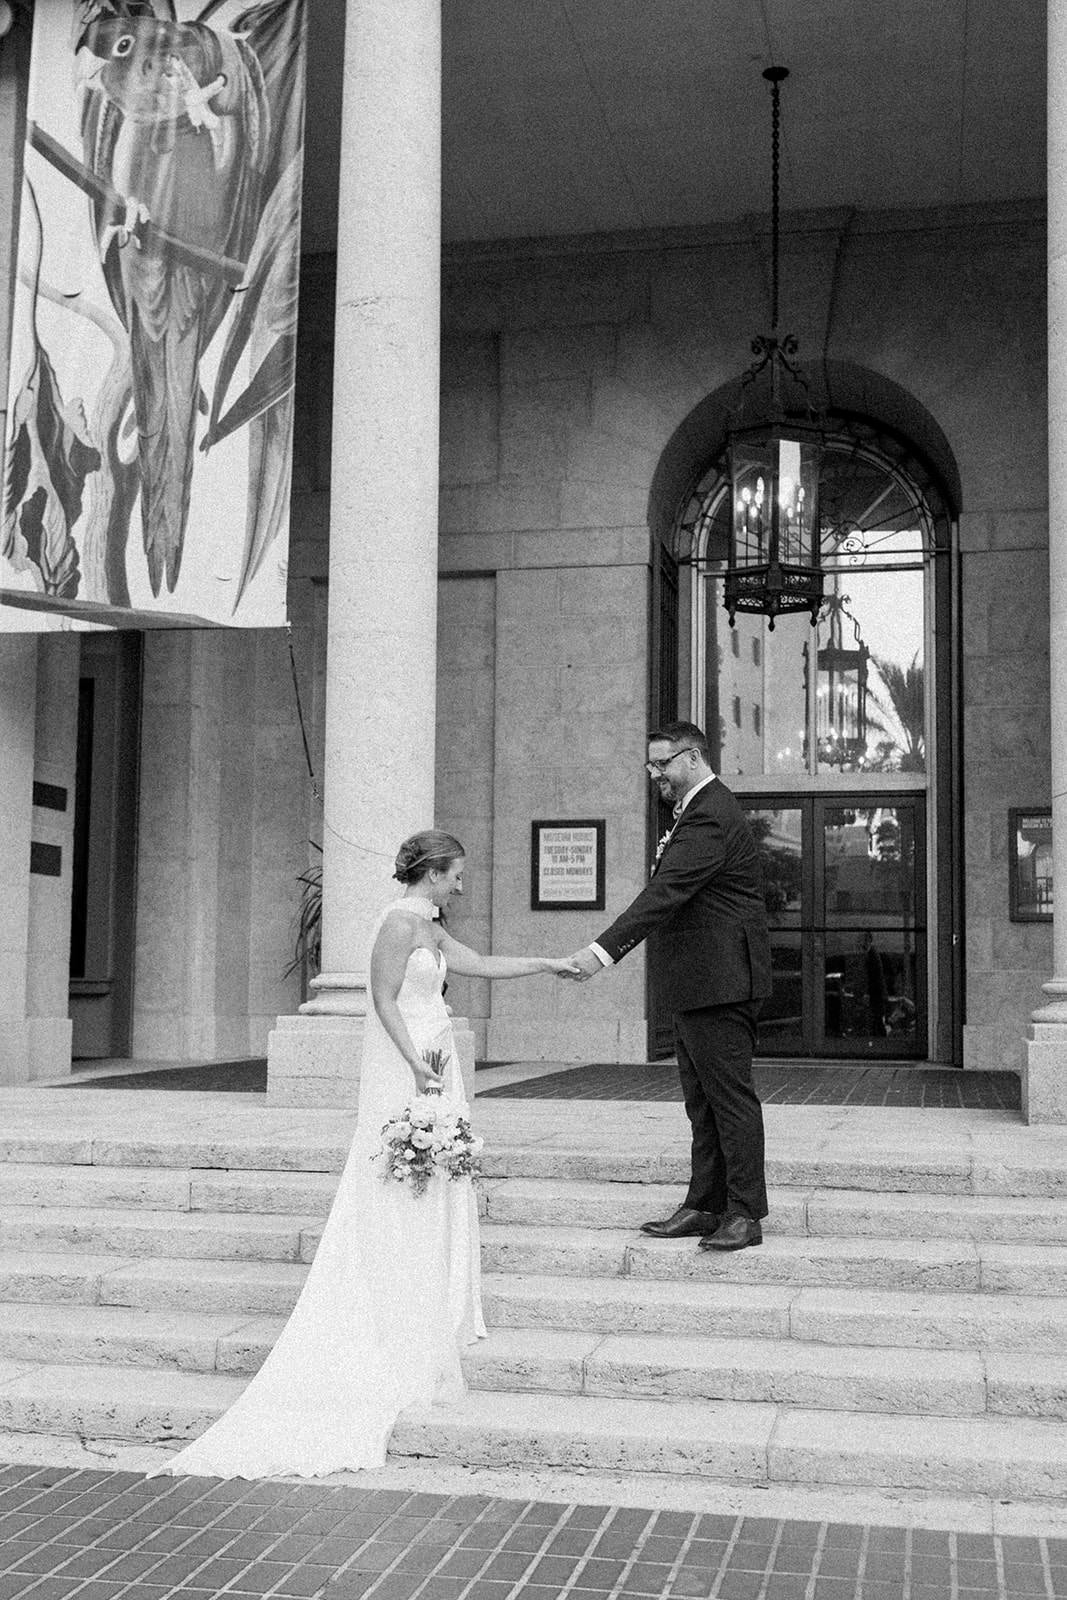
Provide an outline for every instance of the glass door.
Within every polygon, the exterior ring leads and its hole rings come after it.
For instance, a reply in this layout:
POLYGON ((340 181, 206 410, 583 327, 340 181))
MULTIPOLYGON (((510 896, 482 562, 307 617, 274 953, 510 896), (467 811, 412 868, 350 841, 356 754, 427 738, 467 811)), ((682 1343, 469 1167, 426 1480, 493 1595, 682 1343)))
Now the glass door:
POLYGON ((927 995, 924 795, 893 793, 882 795, 742 798, 762 855, 771 938, 774 990, 760 1017, 760 1053, 768 1056, 925 1058, 927 1054, 927 995))

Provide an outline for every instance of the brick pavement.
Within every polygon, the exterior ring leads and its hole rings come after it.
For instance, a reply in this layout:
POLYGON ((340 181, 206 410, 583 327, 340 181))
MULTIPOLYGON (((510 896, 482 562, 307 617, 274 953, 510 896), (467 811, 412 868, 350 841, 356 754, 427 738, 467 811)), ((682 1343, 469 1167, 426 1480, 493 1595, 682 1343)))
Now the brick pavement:
POLYGON ((0 1600, 167 1600, 171 1597, 302 1600, 630 1600, 1067 1600, 1067 1537, 1040 1538, 521 1500, 309 1484, 229 1482, 191 1478, 149 1480, 131 1473, 8 1465, 0 1468, 0 1600))

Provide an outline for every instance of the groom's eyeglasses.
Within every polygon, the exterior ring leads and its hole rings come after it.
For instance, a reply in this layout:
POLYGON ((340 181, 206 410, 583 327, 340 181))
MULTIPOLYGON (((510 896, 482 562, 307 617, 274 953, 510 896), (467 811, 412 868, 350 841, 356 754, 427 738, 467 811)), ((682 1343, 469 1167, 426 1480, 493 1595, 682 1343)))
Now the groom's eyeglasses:
POLYGON ((659 760, 649 760, 646 764, 646 771, 653 776, 661 776, 669 764, 679 756, 695 749, 695 747, 684 747, 666 758, 659 760))

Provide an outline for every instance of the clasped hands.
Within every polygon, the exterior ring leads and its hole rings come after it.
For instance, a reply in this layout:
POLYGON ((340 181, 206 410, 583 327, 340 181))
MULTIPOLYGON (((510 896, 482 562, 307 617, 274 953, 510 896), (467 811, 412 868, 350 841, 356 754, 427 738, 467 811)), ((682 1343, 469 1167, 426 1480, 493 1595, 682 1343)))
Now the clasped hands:
POLYGON ((604 966, 591 947, 587 946, 576 952, 557 971, 556 976, 581 983, 586 982, 603 970, 604 966))

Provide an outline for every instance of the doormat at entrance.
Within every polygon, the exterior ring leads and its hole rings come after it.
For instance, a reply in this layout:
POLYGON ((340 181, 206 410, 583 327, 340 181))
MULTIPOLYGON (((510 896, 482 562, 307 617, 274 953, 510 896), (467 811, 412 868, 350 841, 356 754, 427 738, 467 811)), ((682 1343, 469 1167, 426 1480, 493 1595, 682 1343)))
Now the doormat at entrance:
MULTIPOLYGON (((760 1098, 765 1104, 857 1105, 1002 1110, 1020 1109, 1020 1080, 1013 1072, 965 1072, 955 1069, 858 1063, 829 1067, 819 1067, 759 1061, 754 1066, 755 1085, 760 1098)), ((674 1064, 650 1063, 633 1065, 590 1064, 524 1081, 479 1091, 479 1098, 528 1098, 679 1101, 683 1098, 674 1064)))
MULTIPOLYGON (((766 1104, 857 1105, 999 1110, 1020 1109, 1019 1079, 1013 1072, 965 1073, 961 1070, 859 1063, 830 1067, 809 1066, 759 1061, 753 1071, 759 1097, 766 1104)), ((682 1097, 675 1065, 649 1062, 645 1064, 588 1064, 507 1085, 478 1090, 479 1098, 680 1101, 682 1097)), ((85 1089, 138 1089, 235 1093, 266 1093, 267 1060, 259 1058, 71 1080, 57 1087, 85 1089)))
POLYGON ((86 1089, 108 1089, 195 1090, 206 1092, 265 1093, 267 1085, 267 1058, 254 1058, 247 1060, 200 1064, 187 1067, 169 1067, 158 1070, 108 1074, 89 1078, 77 1078, 54 1087, 86 1089))

